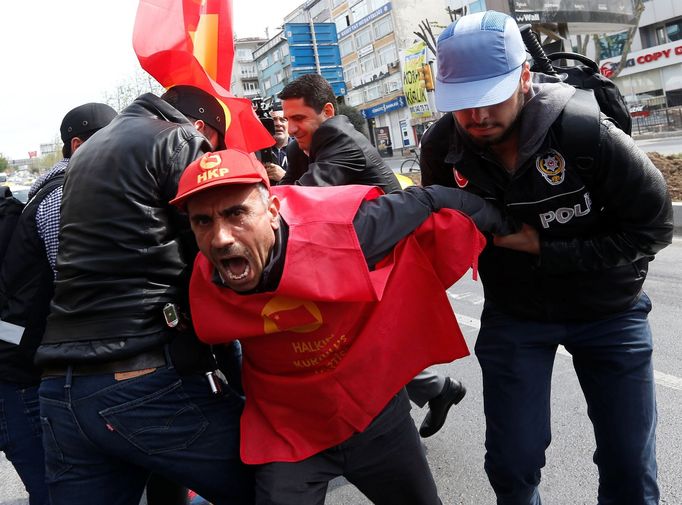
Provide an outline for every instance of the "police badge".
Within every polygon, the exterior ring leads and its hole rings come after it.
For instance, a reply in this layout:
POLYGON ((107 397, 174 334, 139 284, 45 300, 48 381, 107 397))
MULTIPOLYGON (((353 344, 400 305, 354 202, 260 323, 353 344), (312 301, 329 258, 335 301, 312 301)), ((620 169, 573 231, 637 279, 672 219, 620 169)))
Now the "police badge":
POLYGON ((550 185, 558 185, 564 181, 565 173, 565 160, 561 154, 551 148, 546 151, 538 155, 536 159, 536 168, 550 185))

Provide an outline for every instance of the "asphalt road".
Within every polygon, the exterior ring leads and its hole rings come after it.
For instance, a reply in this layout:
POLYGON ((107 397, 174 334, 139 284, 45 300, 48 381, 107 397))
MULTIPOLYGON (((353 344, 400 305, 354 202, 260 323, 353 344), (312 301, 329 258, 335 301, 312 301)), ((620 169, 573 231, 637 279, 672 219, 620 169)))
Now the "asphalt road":
POLYGON ((668 137, 649 139, 635 139, 637 146, 645 152, 657 152, 663 155, 677 154, 682 152, 682 135, 668 137))
MULTIPOLYGON (((682 276, 679 266, 682 262, 682 240, 676 239, 672 245, 660 253, 652 264, 645 288, 654 305, 650 318, 655 343, 654 362, 656 373, 658 413, 657 448, 662 505, 682 505, 682 458, 682 349, 679 343, 680 332, 679 316, 682 312, 682 300, 679 295, 682 276)), ((451 410, 447 423, 441 431, 425 441, 429 461, 436 479, 442 501, 447 505, 461 505, 495 504, 495 500, 483 470, 484 421, 481 391, 481 373, 475 358, 471 356, 439 368, 443 373, 464 380, 469 392, 462 402, 451 410)), ((564 351, 559 353, 555 361, 552 388, 552 423, 553 441, 547 453, 547 463, 543 471, 541 490, 543 502, 555 505, 596 504, 597 472, 592 460, 594 441, 584 399, 568 354, 564 351)), ((466 277, 449 290, 450 298, 470 348, 474 345, 483 298, 479 284, 466 277)), ((362 505, 370 503, 350 484, 337 480, 329 491, 327 505, 362 505)), ((419 425, 425 413, 414 407, 413 416, 419 425)))

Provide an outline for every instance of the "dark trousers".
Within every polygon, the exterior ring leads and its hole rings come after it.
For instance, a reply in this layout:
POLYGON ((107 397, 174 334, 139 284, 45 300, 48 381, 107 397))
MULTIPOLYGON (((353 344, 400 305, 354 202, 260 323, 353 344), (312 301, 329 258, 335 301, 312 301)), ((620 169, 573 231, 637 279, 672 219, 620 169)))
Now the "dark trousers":
POLYGON ((4 452, 7 458, 11 462, 29 494, 29 505, 45 505, 49 503, 47 487, 45 481, 44 453, 42 445, 39 412, 38 387, 21 388, 15 384, 0 381, 0 450, 4 452))
POLYGON ((53 505, 137 505, 151 471, 174 482, 192 489, 216 505, 253 504, 253 471, 241 463, 239 456, 239 419, 243 405, 242 398, 226 388, 222 394, 213 395, 203 374, 179 375, 174 368, 165 366, 149 374, 117 382, 112 374, 44 378, 40 387, 40 404, 46 460, 47 480, 53 505))
POLYGON ((324 503, 329 481, 342 475, 374 503, 388 505, 440 505, 436 486, 425 456, 415 425, 409 413, 409 400, 403 389, 372 422, 364 432, 354 435, 346 441, 299 462, 291 463, 272 463, 261 466, 256 472, 256 504, 261 505, 319 505, 324 503))
POLYGON ((547 323, 516 319, 503 313, 486 303, 481 319, 481 327, 475 349, 483 374, 484 407, 486 418, 486 445, 485 468, 500 505, 537 505, 541 503, 537 487, 540 481, 540 472, 545 463, 545 450, 550 442, 550 392, 552 368, 558 345, 562 344, 573 357, 573 364, 586 400, 589 417, 593 425, 596 444, 594 459, 599 471, 598 505, 653 505, 658 503, 659 493, 656 481, 655 428, 657 419, 652 360, 652 339, 647 317, 652 305, 645 293, 629 310, 599 320, 575 323, 547 323))

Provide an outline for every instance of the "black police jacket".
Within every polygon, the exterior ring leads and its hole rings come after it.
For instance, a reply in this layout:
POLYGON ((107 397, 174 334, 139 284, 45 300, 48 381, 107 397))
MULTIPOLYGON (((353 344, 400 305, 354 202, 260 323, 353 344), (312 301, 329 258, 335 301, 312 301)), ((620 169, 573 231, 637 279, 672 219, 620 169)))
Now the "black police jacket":
POLYGON ((125 109, 109 125, 92 136, 71 158, 64 188, 61 211, 60 243, 54 296, 43 342, 36 354, 37 364, 101 362, 123 359, 160 346, 170 338, 161 311, 167 302, 186 304, 188 281, 196 245, 187 221, 169 202, 175 195, 180 175, 189 163, 212 148, 208 142, 181 113, 153 94, 144 94, 125 109))
MULTIPOLYGON (((429 128, 422 140, 421 162, 423 183, 459 187, 495 203, 510 216, 531 225, 539 231, 542 252, 538 256, 494 246, 490 240, 480 259, 479 266, 486 300, 501 310, 515 316, 542 321, 587 320, 605 316, 629 307, 639 296, 648 268, 648 263, 659 250, 671 243, 673 227, 671 202, 662 175, 631 139, 603 116, 600 121, 597 156, 589 174, 581 174, 559 142, 558 120, 551 125, 533 153, 510 175, 490 154, 475 147, 458 128, 450 113, 429 128)), ((527 121, 526 131, 532 131, 533 121, 527 121)))
POLYGON ((384 162, 376 149, 363 134, 357 131, 346 116, 338 115, 328 119, 320 125, 313 135, 308 157, 301 149, 296 141, 292 141, 287 147, 288 167, 287 172, 279 184, 297 184, 305 186, 334 186, 352 184, 375 186, 379 187, 386 193, 401 189, 399 183, 392 170, 384 162))

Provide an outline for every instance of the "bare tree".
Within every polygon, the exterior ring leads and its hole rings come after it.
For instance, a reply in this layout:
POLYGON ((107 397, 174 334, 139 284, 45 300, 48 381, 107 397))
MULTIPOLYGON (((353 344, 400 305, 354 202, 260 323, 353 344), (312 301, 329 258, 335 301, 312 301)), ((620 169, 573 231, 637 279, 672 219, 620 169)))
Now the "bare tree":
POLYGON ((159 95, 165 91, 163 87, 152 77, 139 67, 129 78, 120 83, 110 92, 105 92, 103 101, 118 111, 122 110, 140 95, 149 92, 159 95))
MULTIPOLYGON (((641 15, 644 10, 644 0, 635 0, 634 10, 635 18, 635 23, 628 30, 626 39, 622 49, 621 57, 610 78, 614 78, 618 76, 620 72, 624 69, 627 59, 634 37, 638 28, 641 15)), ((595 51, 596 55, 595 59, 599 64, 599 46, 596 46, 595 51)), ((595 45, 597 43, 595 37, 595 45)))

